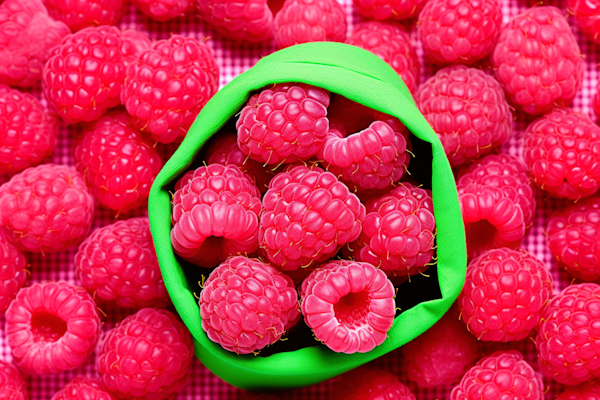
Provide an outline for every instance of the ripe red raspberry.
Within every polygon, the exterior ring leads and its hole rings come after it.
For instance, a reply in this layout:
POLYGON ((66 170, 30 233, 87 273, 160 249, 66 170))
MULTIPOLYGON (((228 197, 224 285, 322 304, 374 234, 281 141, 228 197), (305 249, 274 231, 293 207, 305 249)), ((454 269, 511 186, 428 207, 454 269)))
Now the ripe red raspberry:
POLYGON ((14 174, 39 163, 52 153, 55 147, 58 127, 58 121, 54 115, 47 113, 39 101, 29 93, 24 93, 0 84, 0 174, 14 174))
POLYGON ((596 115, 596 116, 600 116, 600 81, 598 81, 596 89, 596 92, 593 98, 592 107, 593 110, 596 115))
POLYGON ((361 15, 366 18, 372 18, 378 20, 394 19, 399 20, 412 18, 418 16, 427 0, 354 0, 354 3, 357 7, 361 15))
POLYGON ((471 162, 484 155, 488 154, 508 140, 511 134, 513 117, 500 84, 491 76, 478 69, 461 66, 451 66, 439 71, 422 85, 414 96, 417 105, 440 139, 450 163, 454 167, 471 162))
POLYGON ((87 189, 83 177, 72 167, 50 164, 44 164, 39 166, 30 168, 14 176, 0 187, 0 223, 9 240, 20 250, 37 253, 54 253, 63 251, 82 241, 86 236, 92 223, 94 211, 94 201, 87 189))
POLYGON ((450 400, 488 400, 511 399, 544 400, 544 386, 541 375, 532 368, 523 358, 522 354, 514 350, 506 352, 496 352, 489 356, 482 359, 464 375, 460 382, 451 392, 450 400))
POLYGON ((525 166, 516 158, 507 154, 498 155, 489 155, 471 165, 460 172, 457 184, 458 195, 466 230, 467 250, 470 257, 474 257, 489 249, 503 247, 517 248, 525 234, 526 229, 532 224, 536 206, 534 189, 527 174, 525 166))
MULTIPOLYGON (((135 35, 134 40, 129 39, 132 35, 124 35, 118 28, 107 26, 87 28, 65 37, 60 46, 56 48, 44 68, 42 84, 45 96, 50 106, 68 123, 96 120, 110 108, 119 104, 127 63, 132 61, 144 43, 139 37, 143 35, 135 35)), ((146 38, 146 46, 150 46, 150 41, 146 38)))
POLYGON ((582 82, 584 66, 580 50, 575 37, 562 11, 552 6, 538 6, 530 9, 515 17, 502 29, 499 40, 491 56, 491 61, 497 77, 511 102, 528 114, 542 114, 557 106, 564 106, 572 101, 582 82))
POLYGON ((146 205, 152 183, 160 170, 162 165, 162 161, 156 148, 136 129, 131 124, 129 115, 122 111, 116 111, 108 114, 84 128, 84 137, 77 143, 74 153, 77 170, 84 176, 94 197, 103 205, 122 214, 146 205))
POLYGON ((398 381, 398 377, 389 372, 368 366, 365 366, 352 370, 343 375, 342 379, 330 393, 329 400, 377 400, 381 399, 394 400, 416 400, 414 395, 407 386, 398 381))
POLYGON ((279 49, 302 43, 324 41, 328 41, 343 42, 346 36, 346 22, 344 10, 340 4, 335 0, 286 0, 281 10, 276 14, 274 22, 276 44, 279 49))
POLYGON ((60 390, 54 394, 51 400, 115 400, 115 398, 107 391, 99 380, 82 377, 76 377, 60 390))
POLYGON ((415 51, 411 45, 410 38, 402 26, 398 23, 390 22, 369 21, 360 23, 355 27, 353 34, 346 41, 347 44, 353 45, 369 51, 373 53, 382 59, 387 63, 399 74, 411 93, 415 91, 419 82, 419 62, 415 51))
POLYGON ((197 169, 192 173, 188 173, 178 182, 172 201, 173 207, 171 239, 175 252, 183 258, 202 267, 211 268, 222 262, 232 255, 254 253, 258 247, 258 239, 259 215, 261 211, 260 193, 249 176, 243 174, 236 165, 211 164, 197 169))
POLYGON ((82 288, 63 281, 57 282, 38 283, 20 290, 6 312, 6 327, 7 341, 17 366, 24 373, 32 375, 48 375, 77 368, 83 365, 94 349, 100 333, 100 319, 96 305, 91 296, 82 288))
POLYGON ((170 311, 145 308, 126 318, 107 334, 98 354, 96 366, 102 382, 110 393, 120 399, 161 400, 170 398, 187 383, 192 370, 193 344, 189 331, 170 311))
POLYGON ((278 174, 271 182, 268 190, 263 199, 263 212, 260 223, 259 234, 259 243, 268 260, 284 270, 292 270, 314 266, 329 259, 337 253, 341 246, 354 240, 359 236, 365 215, 365 208, 360 201, 343 183, 339 182, 333 174, 298 166, 289 171, 278 174))
POLYGON ((284 333, 298 322, 300 315, 298 308, 298 295, 292 280, 271 266, 258 260, 237 256, 227 260, 212 271, 200 295, 199 303, 203 329, 210 340, 219 344, 226 350, 240 354, 256 353, 265 347, 279 341, 284 333))
POLYGON ((185 12, 189 10, 192 0, 132 0, 132 4, 145 14, 151 18, 158 21, 166 21, 184 15, 185 12))
POLYGON ((427 2, 419 16, 419 34, 426 57, 431 61, 438 64, 472 64, 488 56, 492 51, 498 39, 502 24, 502 10, 497 0, 471 0, 467 1, 447 0, 432 0, 427 2))
POLYGON ((103 25, 115 25, 122 15, 123 11, 124 0, 44 0, 50 14, 54 18, 67 24, 70 29, 74 32, 87 27, 103 25))
POLYGON ((26 256, 20 252, 10 243, 6 239, 4 234, 0 233, 0 314, 6 310, 18 291, 23 287, 28 276, 28 270, 27 272, 28 262, 26 256))
POLYGON ((536 185, 553 197, 577 200, 595 193, 600 187, 600 128, 587 115, 566 109, 556 109, 536 120, 527 127, 523 155, 536 185))
POLYGON ((600 400, 600 384, 596 381, 589 384, 576 386, 569 388, 560 394, 555 400, 600 400))
POLYGON ((117 222, 103 227, 93 232, 81 245, 75 257, 76 274, 84 287, 102 300, 115 302, 118 306, 126 308, 139 308, 150 307, 165 308, 171 303, 163 281, 157 260, 147 217, 139 217, 117 222))
POLYGON ((582 32, 592 41, 600 45, 600 14, 598 11, 600 7, 600 0, 568 0, 567 4, 568 12, 569 14, 574 16, 576 24, 577 24, 582 32))
POLYGON ((562 384, 575 385, 600 377, 600 350, 596 344, 596 338, 600 333, 600 286, 591 282, 568 286, 558 295, 553 298, 538 329, 538 334, 535 340, 540 368, 545 375, 562 384))
POLYGON ((145 51, 128 67, 121 95, 121 100, 138 128, 150 134, 155 141, 162 143, 171 143, 185 136, 189 128, 202 108, 218 89, 219 70, 211 51, 205 43, 178 35, 173 35, 170 39, 156 41, 150 49, 145 51))
POLYGON ((27 400, 28 398, 26 387, 26 381, 18 370, 12 365, 0 359, 0 397, 4 400, 27 400))
POLYGON ((273 13, 269 7, 267 0, 196 0, 199 14, 206 21, 217 31, 226 37, 238 41, 243 41, 252 43, 265 41, 273 36, 273 13))
POLYGON ((294 162, 298 160, 307 160, 316 154, 324 142, 329 129, 329 124, 326 116, 330 98, 329 91, 302 83, 279 84, 263 90, 258 94, 253 95, 242 110, 239 118, 236 123, 238 135, 238 144, 242 152, 252 159, 262 163, 275 165, 294 162))
POLYGON ((52 48, 61 42, 62 38, 70 33, 69 29, 64 23, 56 21, 49 17, 46 9, 40 0, 5 0, 0 6, 0 83, 13 86, 26 87, 31 86, 41 79, 44 64, 50 56, 52 48))

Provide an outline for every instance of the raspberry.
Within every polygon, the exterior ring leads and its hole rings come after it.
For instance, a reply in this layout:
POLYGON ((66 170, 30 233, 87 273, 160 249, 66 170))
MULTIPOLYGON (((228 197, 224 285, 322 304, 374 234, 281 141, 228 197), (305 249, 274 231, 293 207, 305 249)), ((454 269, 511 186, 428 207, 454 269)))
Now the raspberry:
POLYGON ((28 263, 26 256, 20 252, 10 243, 6 239, 2 233, 0 233, 0 314, 6 310, 18 291, 23 287, 28 276, 27 268, 28 263))
POLYGON ((335 0, 286 0, 281 10, 277 13, 274 21, 275 35, 275 40, 278 48, 283 48, 302 43, 324 41, 328 41, 343 42, 346 36, 346 24, 345 15, 341 5, 335 0))
POLYGON ((279 174, 271 182, 268 190, 263 199, 263 212, 260 223, 259 234, 259 242, 262 250, 270 261, 285 270, 292 270, 314 266, 329 259, 337 253, 341 246, 354 240, 359 236, 365 215, 365 208, 357 197, 331 173, 311 170, 307 167, 300 166, 279 174))
POLYGON ((358 9, 359 13, 366 18, 372 18, 378 20, 382 20, 391 19, 400 20, 412 18, 418 16, 427 0, 354 0, 354 3, 358 9))
POLYGON ((536 185, 553 197, 577 200, 595 193, 600 187, 600 128, 586 115, 566 109, 556 109, 536 120, 527 127, 523 155, 536 185))
POLYGON ((243 397, 242 396, 242 400, 281 400, 279 399, 281 398, 270 395, 264 394, 252 395, 254 394, 250 394, 243 397))
POLYGON ((389 372, 368 366, 363 366, 346 373, 330 394, 330 400, 377 400, 381 399, 398 400, 417 400, 409 388, 400 382, 397 377, 389 372))
POLYGON ((24 400, 28 399, 25 380, 18 370, 12 365, 0 359, 0 398, 8 400, 24 400))
POLYGON ((87 27, 103 25, 114 25, 120 18, 123 12, 124 0, 44 0, 51 16, 66 23, 70 29, 74 32, 87 27))
POLYGON ((54 394, 51 400, 116 400, 110 393, 106 391, 101 382, 96 379, 91 379, 83 377, 76 377, 60 390, 54 394))
POLYGON ((189 331, 170 311, 145 308, 126 318, 107 334, 98 354, 96 366, 102 382, 113 395, 120 399, 136 398, 142 400, 161 400, 170 398, 186 384, 191 372, 193 353, 193 343, 189 331))
POLYGON ((40 80, 45 61, 50 57, 52 48, 60 43, 63 37, 70 33, 69 29, 64 23, 56 21, 49 17, 46 9, 40 0, 5 0, 0 6, 0 83, 14 86, 25 87, 31 86, 40 80))
POLYGON ((515 17, 502 29, 499 40, 491 56, 491 61, 497 77, 511 102, 528 114, 542 114, 557 106, 564 106, 572 101, 582 82, 584 65, 580 50, 575 37, 562 12, 558 8, 551 6, 539 6, 530 9, 515 17))
POLYGON ((390 22, 369 21, 357 24, 353 33, 346 41, 347 44, 353 45, 369 51, 373 53, 382 59, 387 63, 399 74, 411 93, 417 88, 419 81, 419 62, 415 50, 411 47, 410 38, 402 26, 396 23, 390 22))
POLYGON ((203 329, 210 340, 219 344, 226 350, 240 354, 248 354, 257 352, 267 346, 278 342, 284 333, 296 324, 300 316, 298 308, 298 297, 292 279, 278 271, 273 267, 258 260, 237 256, 227 260, 212 271, 200 295, 199 303, 203 329))
MULTIPOLYGON (((119 104, 125 76, 126 64, 131 61, 136 54, 142 41, 137 36, 133 42, 117 28, 108 26, 101 26, 96 28, 90 27, 65 37, 60 46, 55 49, 53 55, 45 65, 42 80, 44 93, 49 105, 68 123, 76 123, 84 121, 93 121, 99 118, 106 110, 119 104)), ((146 47, 151 43, 146 37, 146 47)))
POLYGON ((170 303, 169 297, 164 285, 157 260, 147 217, 139 217, 117 222, 103 227, 92 233, 81 245, 75 257, 76 273, 84 288, 103 300, 116 302, 118 306, 128 308, 138 308, 151 307, 166 308, 170 303))
POLYGON ((596 92, 593 98, 592 104, 592 108, 596 116, 600 116, 600 82, 599 80, 596 88, 596 92))
POLYGON ((600 0, 568 0, 567 4, 568 12, 569 14, 574 16, 576 24, 577 24, 582 32, 592 41, 600 45, 600 15, 598 12, 600 5, 600 0))
POLYGON ((368 263, 345 260, 337 260, 326 263, 313 272, 304 280, 300 289, 301 307, 305 322, 312 330, 316 338, 334 352, 350 354, 367 352, 383 343, 394 321, 395 311, 395 290, 392 282, 388 280, 384 272, 368 263))
POLYGON ((51 114, 47 113, 39 101, 29 93, 24 93, 0 84, 0 174, 14 174, 39 163, 52 153, 55 147, 58 128, 58 120, 51 114))
POLYGON ((502 24, 502 10, 497 0, 471 0, 467 1, 445 0, 431 0, 426 3, 419 17, 419 34, 426 57, 431 61, 438 64, 472 64, 487 57, 492 51, 498 39, 502 24))
POLYGON ((545 375, 562 384, 575 385, 600 377, 600 351, 597 347, 595 338, 600 334, 600 286, 591 282, 568 286, 558 295, 553 298, 538 329, 538 334, 535 340, 540 368, 545 375))
POLYGON ((556 398, 556 400, 600 400, 600 385, 597 381, 592 383, 569 388, 556 398))
POLYGON ((74 153, 77 170, 84 176, 92 194, 103 205, 122 214, 146 205, 152 183, 160 170, 162 165, 162 161, 156 148, 135 129, 130 122, 129 115, 121 111, 109 113, 84 129, 84 137, 77 143, 74 153))
POLYGON ((138 9, 151 18, 158 21, 166 21, 183 15, 190 7, 190 0, 132 0, 132 2, 138 9))
POLYGON ((96 306, 91 296, 82 288, 63 281, 57 282, 38 283, 20 290, 6 312, 6 327, 7 341, 17 366, 24 373, 32 375, 48 375, 77 368, 83 365, 94 349, 100 333, 100 320, 96 306))
POLYGON ((295 84, 277 84, 254 95, 249 99, 248 103, 242 110, 236 125, 238 136, 238 144, 242 152, 252 159, 265 164, 276 164, 290 163, 300 160, 307 160, 315 155, 324 142, 329 128, 328 120, 326 116, 330 98, 329 91, 302 83, 295 84))
POLYGON ((197 0, 197 5, 200 16, 212 26, 217 31, 226 37, 238 41, 243 41, 252 43, 265 41, 273 36, 273 14, 268 5, 268 0, 197 0))
POLYGON ((202 267, 210 268, 214 267, 232 255, 254 253, 258 247, 259 214, 261 210, 260 193, 249 177, 241 172, 236 165, 211 164, 197 169, 191 174, 187 173, 178 184, 172 200, 173 207, 171 239, 175 252, 183 258, 202 267))
POLYGON ((478 69, 461 66, 452 66, 440 70, 420 87, 415 96, 418 107, 439 137, 441 141, 451 165, 454 167, 471 162, 484 155, 488 154, 508 140, 512 131, 512 115, 500 84, 491 76, 478 69))
POLYGON ((532 224, 536 206, 534 189, 526 172, 525 166, 516 158, 507 154, 489 155, 471 165, 460 173, 457 184, 458 195, 466 230, 467 250, 470 257, 478 256, 483 251, 494 248, 504 247, 517 248, 525 234, 526 229, 532 224))
POLYGON ((219 69, 209 47, 193 38, 187 38, 174 34, 170 39, 156 41, 150 49, 145 51, 128 68, 121 96, 121 100, 138 128, 149 133, 155 141, 162 143, 172 143, 184 136, 202 108, 218 89, 219 69))
POLYGON ((511 399, 544 400, 544 385, 540 374, 535 371, 523 358, 522 353, 514 351, 502 352, 498 351, 487 357, 483 358, 463 376, 460 383, 451 392, 450 400, 488 400, 511 399))
POLYGON ((21 251, 27 251, 37 253, 54 253, 63 251, 82 241, 88 233, 94 214, 94 201, 87 189, 83 177, 72 167, 50 164, 45 164, 30 168, 14 176, 6 183, 0 186, 0 223, 9 240, 21 251))

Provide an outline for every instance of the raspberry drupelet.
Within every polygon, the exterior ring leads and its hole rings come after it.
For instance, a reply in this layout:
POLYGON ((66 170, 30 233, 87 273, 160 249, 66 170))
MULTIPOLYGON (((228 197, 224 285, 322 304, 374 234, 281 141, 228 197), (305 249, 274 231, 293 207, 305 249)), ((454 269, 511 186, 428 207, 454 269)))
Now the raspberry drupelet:
POLYGON ((329 400, 377 400, 381 399, 392 400, 417 400, 409 388, 399 381, 398 377, 387 371, 368 366, 364 366, 359 368, 352 370, 343 375, 341 380, 332 390, 329 395, 329 400))

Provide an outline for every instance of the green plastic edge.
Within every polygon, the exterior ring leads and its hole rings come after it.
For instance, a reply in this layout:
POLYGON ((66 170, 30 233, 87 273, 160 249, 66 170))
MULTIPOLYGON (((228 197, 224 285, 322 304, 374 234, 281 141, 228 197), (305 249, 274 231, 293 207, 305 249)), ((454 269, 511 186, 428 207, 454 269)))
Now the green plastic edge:
POLYGON ((423 333, 442 317, 458 296, 464 283, 466 268, 466 250, 463 221, 460 211, 454 178, 440 141, 417 108, 403 81, 393 69, 372 53, 353 46, 338 43, 320 42, 293 46, 264 57, 254 67, 238 76, 215 95, 205 106, 190 129, 184 141, 158 175, 151 190, 149 202, 149 216, 151 229, 163 278, 176 310, 192 334, 195 346, 195 354, 213 373, 234 386, 248 390, 285 389, 312 385, 333 377, 370 361, 399 347, 423 333), (171 198, 168 188, 191 164, 205 142, 241 109, 253 91, 272 84, 285 82, 301 82, 321 87, 377 110, 398 117, 414 135, 432 145, 432 189, 437 228, 438 262, 438 278, 443 298, 421 303, 397 317, 386 341, 369 353, 348 355, 334 353, 319 344, 292 352, 274 354, 267 357, 241 356, 228 352, 208 339, 201 327, 197 301, 187 286, 183 271, 174 254, 170 240, 171 218, 171 198))

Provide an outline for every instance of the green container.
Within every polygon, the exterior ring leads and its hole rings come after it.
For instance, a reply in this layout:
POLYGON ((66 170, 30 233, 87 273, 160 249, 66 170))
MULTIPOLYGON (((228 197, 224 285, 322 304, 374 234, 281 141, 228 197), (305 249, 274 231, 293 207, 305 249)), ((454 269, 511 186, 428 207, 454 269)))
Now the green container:
POLYGON ((290 389, 318 383, 366 363, 399 347, 423 333, 444 315, 462 290, 466 271, 466 250, 463 221, 460 211, 454 178, 440 141, 417 108, 404 83, 396 72, 377 56, 360 48, 340 43, 319 42, 294 46, 274 53, 261 59, 254 67, 234 79, 214 96, 205 106, 190 129, 184 141, 156 178, 150 194, 149 213, 151 229, 165 285, 180 316, 193 336, 196 355, 211 371, 234 386, 248 390, 290 389), (301 82, 323 88, 400 119, 409 128, 416 158, 411 161, 410 172, 432 190, 437 229, 437 266, 430 268, 434 273, 428 278, 418 276, 400 287, 396 301, 403 296, 402 312, 398 314, 385 342, 368 353, 348 355, 335 353, 316 341, 303 348, 273 353, 267 356, 237 355, 210 341, 202 329, 199 308, 194 293, 200 290, 197 283, 199 267, 192 268, 174 254, 170 239, 171 221, 171 192, 176 181, 186 170, 202 164, 197 157, 203 145, 229 121, 233 120, 252 94, 267 86, 287 82, 301 82), (430 293, 429 298, 419 301, 424 293, 430 293))

